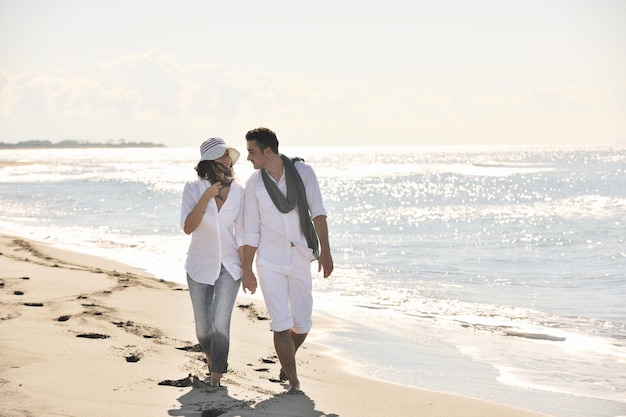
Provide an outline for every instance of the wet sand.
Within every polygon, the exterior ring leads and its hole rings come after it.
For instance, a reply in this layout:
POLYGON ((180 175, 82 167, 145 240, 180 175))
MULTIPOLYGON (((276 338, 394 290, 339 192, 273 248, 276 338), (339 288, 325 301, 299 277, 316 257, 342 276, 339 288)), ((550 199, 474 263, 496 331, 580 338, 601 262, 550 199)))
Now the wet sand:
MULTIPOLYGON (((331 347, 318 344, 312 336, 299 352, 297 357, 303 394, 285 395, 286 385, 276 380, 280 369, 274 350, 262 298, 240 293, 234 309, 231 333, 230 371, 223 377, 223 388, 213 389, 203 384, 207 368, 203 354, 198 352, 190 300, 185 286, 153 278, 141 270, 105 259, 59 249, 49 245, 14 236, 0 234, 0 416, 184 416, 188 417, 233 416, 365 417, 369 416, 488 417, 536 417, 545 415, 491 402, 388 383, 354 374, 331 347)), ((316 314, 314 332, 340 327, 339 321, 316 314)))

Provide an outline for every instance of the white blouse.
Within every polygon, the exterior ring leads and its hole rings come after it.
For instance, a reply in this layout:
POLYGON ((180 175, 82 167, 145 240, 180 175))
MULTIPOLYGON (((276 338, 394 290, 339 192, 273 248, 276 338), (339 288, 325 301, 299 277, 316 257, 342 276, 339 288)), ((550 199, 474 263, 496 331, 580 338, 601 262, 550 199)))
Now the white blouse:
MULTIPOLYGON (((222 264, 236 281, 242 277, 241 263, 238 248, 243 245, 244 232, 243 211, 244 194, 243 189, 239 184, 232 181, 227 198, 219 212, 214 197, 210 200, 199 226, 191 233, 191 240, 188 250, 185 268, 190 278, 199 283, 214 285, 219 276, 222 264)), ((198 179, 194 181, 186 183, 183 192, 180 223, 183 229, 187 217, 195 207, 205 190, 210 187, 210 181, 202 179, 198 179)))
MULTIPOLYGON (((284 265, 290 262, 288 254, 292 245, 297 247, 311 262, 314 258, 312 250, 308 248, 308 244, 302 231, 297 207, 288 213, 282 213, 277 209, 265 187, 260 170, 256 170, 249 178, 245 187, 245 244, 250 246, 257 247, 257 259, 263 259, 277 265, 284 265)), ((315 172, 308 164, 299 161, 294 164, 303 181, 311 218, 326 214, 317 178, 315 172)), ((270 179, 276 182, 281 193, 286 196, 287 188, 284 169, 280 181, 276 181, 270 174, 270 179)))

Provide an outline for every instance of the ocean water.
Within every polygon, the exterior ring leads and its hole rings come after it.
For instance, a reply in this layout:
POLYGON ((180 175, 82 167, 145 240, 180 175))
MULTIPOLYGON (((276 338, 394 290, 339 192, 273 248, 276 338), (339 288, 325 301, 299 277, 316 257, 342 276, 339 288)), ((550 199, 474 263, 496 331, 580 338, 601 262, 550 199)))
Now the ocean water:
MULTIPOLYGON (((613 417, 626 414, 626 148, 382 147, 284 147, 281 151, 290 156, 301 156, 316 169, 329 215, 329 226, 336 270, 326 281, 314 272, 315 309, 341 320, 345 327, 331 331, 314 328, 311 336, 338 349, 355 370, 376 378, 497 401, 565 417, 613 417)), ((111 149, 0 150, 0 230, 125 262, 142 268, 162 279, 185 283, 183 266, 188 240, 178 225, 183 182, 194 179, 197 148, 111 149)), ((243 157, 236 166, 236 175, 243 183, 253 169, 243 157)))

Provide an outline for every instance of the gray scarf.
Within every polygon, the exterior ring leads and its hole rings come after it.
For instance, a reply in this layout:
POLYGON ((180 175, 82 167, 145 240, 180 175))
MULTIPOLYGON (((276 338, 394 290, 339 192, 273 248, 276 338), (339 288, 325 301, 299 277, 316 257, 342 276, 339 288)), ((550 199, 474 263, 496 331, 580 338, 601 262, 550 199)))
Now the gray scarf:
MULTIPOLYGON (((280 212, 287 213, 294 209, 297 204, 301 228, 306 238, 308 246, 313 252, 315 259, 319 259, 319 244, 316 231, 310 217, 304 184, 291 159, 281 154, 281 158, 285 168, 285 178, 287 186, 287 197, 283 196, 275 182, 270 179, 266 171, 262 169, 261 172, 266 189, 274 204, 280 212)), ((304 161, 302 160, 294 157, 294 161, 304 161)))

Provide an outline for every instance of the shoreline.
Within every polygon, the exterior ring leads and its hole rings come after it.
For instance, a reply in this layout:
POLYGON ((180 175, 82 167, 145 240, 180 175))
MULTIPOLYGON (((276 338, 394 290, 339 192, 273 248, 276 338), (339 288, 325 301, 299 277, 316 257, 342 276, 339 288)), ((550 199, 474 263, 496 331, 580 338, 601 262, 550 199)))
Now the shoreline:
POLYGON ((286 385, 270 381, 278 375, 279 367, 273 348, 262 297, 239 294, 233 313, 231 332, 230 370, 224 377, 225 388, 209 393, 201 384, 191 385, 190 373, 202 380, 207 369, 201 354, 189 349, 196 344, 190 300, 184 285, 157 279, 136 268, 106 259, 60 249, 48 244, 1 233, 0 241, 0 378, 3 400, 0 404, 0 416, 27 415, 105 416, 120 415, 155 416, 198 416, 207 415, 240 416, 393 416, 536 417, 548 415, 492 402, 385 382, 353 373, 333 348, 318 343, 315 335, 341 328, 341 322, 314 312, 316 330, 298 353, 297 359, 304 395, 283 395, 286 385))

